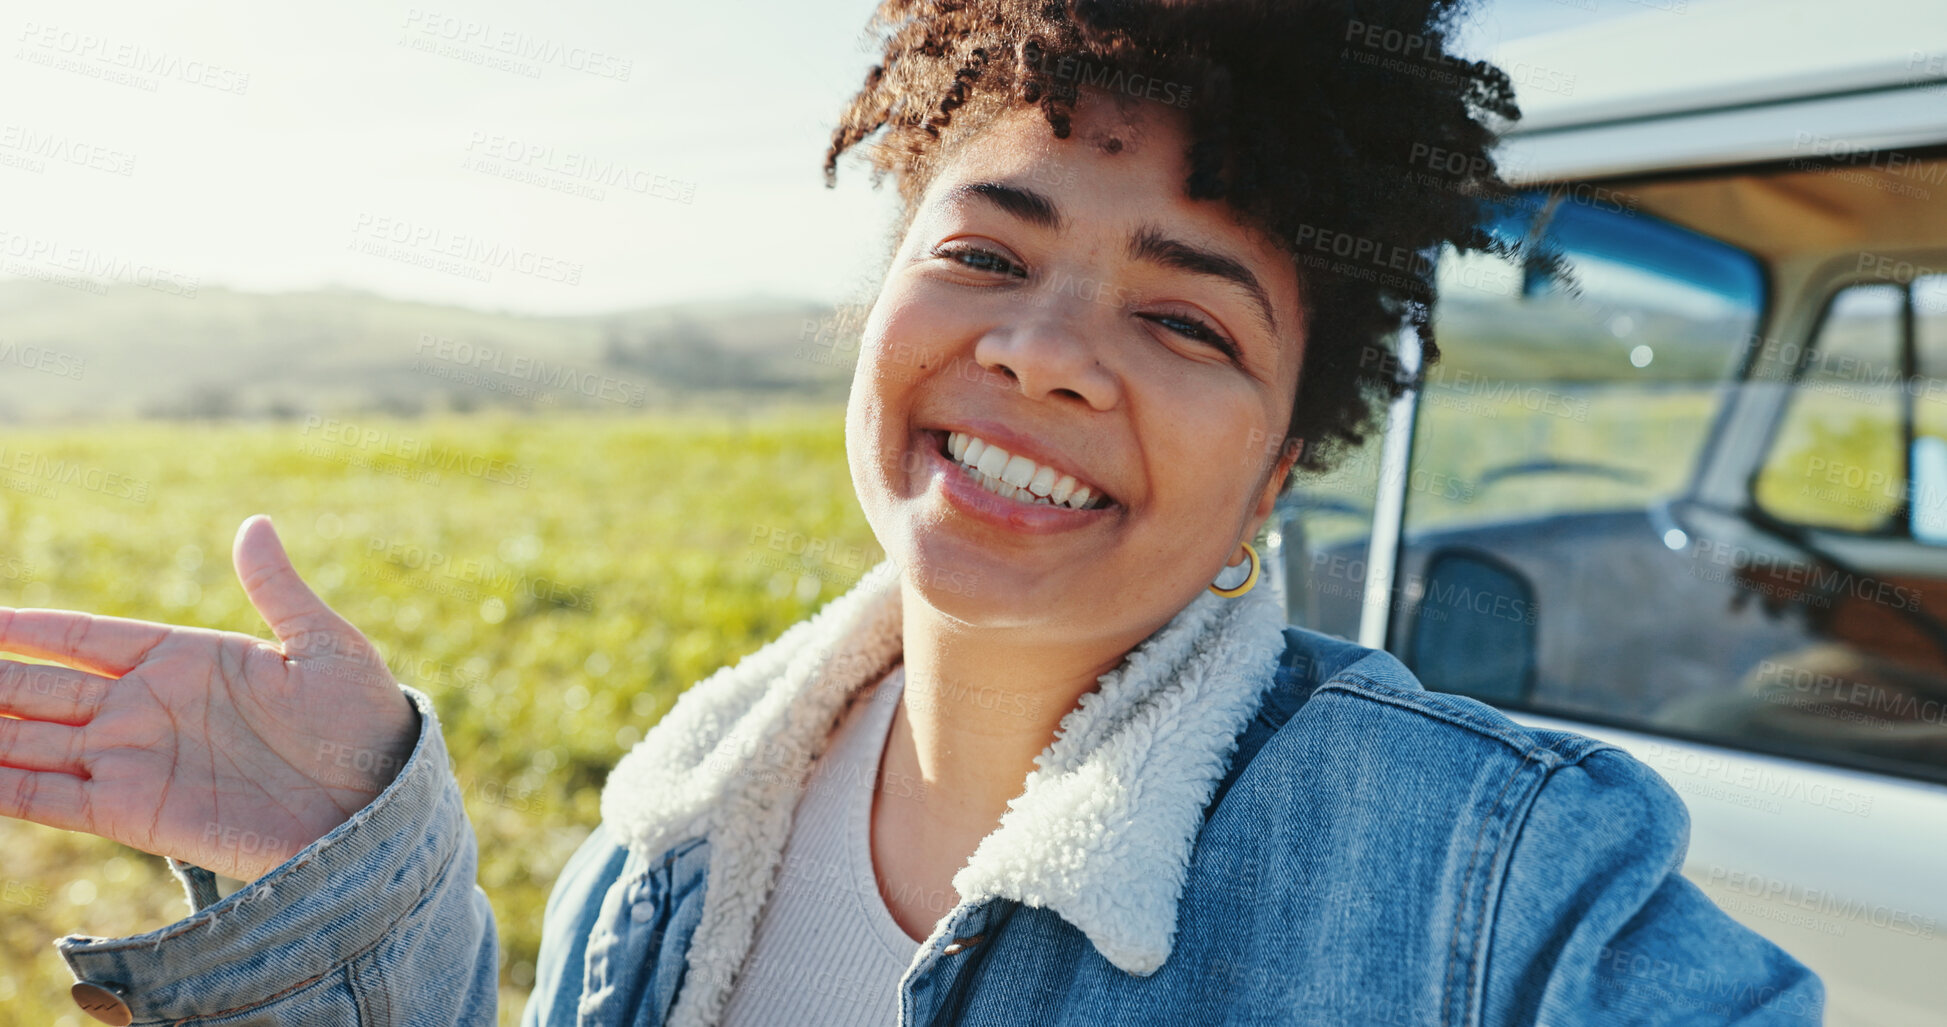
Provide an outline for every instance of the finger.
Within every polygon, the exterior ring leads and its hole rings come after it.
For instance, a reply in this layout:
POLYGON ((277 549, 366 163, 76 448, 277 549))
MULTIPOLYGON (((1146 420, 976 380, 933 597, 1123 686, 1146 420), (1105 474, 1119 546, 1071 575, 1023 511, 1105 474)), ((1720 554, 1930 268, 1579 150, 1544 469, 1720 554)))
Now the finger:
POLYGON ((298 575, 266 515, 256 515, 246 520, 239 529, 232 556, 239 579, 251 603, 287 649, 335 651, 332 644, 357 634, 350 624, 329 608, 298 575))
POLYGON ((87 772, 82 760, 84 748, 81 728, 32 720, 23 720, 0 717, 0 765, 29 770, 84 776, 87 772))
POLYGON ((76 776, 0 766, 0 816, 25 820, 64 830, 90 831, 93 827, 88 821, 85 793, 86 782, 76 776))
POLYGON ((118 679, 142 661, 173 630, 167 626, 150 622, 47 609, 17 609, 0 607, 0 651, 49 660, 118 679))
POLYGON ((91 720, 104 698, 111 683, 109 679, 52 665, 32 664, 0 659, 0 713, 33 719, 71 724, 82 724, 91 720))

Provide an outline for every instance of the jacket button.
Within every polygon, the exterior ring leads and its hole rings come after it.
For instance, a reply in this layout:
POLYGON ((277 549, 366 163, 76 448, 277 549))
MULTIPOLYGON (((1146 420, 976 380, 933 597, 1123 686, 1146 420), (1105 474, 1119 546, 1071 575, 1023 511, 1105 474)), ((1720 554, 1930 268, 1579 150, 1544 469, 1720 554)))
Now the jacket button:
POLYGON ((655 916, 655 908, 652 902, 640 901, 632 905, 630 911, 630 919, 637 924, 649 922, 655 916))
POLYGON ((71 996, 80 1008, 100 1022, 125 1027, 132 1023, 132 1013, 129 1007, 117 993, 105 986, 83 981, 75 983, 71 989, 71 996))

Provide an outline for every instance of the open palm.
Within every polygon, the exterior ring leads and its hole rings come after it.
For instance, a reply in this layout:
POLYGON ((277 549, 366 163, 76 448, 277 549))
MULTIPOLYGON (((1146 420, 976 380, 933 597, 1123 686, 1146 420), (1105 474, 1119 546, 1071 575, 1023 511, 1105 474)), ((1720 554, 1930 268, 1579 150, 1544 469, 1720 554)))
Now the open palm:
POLYGON ((0 815, 97 835, 246 881, 260 877, 367 805, 395 776, 418 736, 418 715, 368 640, 323 603, 295 573, 267 517, 245 520, 234 546, 235 566, 247 596, 279 640, 56 610, 0 609, 0 651, 57 662, 48 666, 0 659, 0 815))

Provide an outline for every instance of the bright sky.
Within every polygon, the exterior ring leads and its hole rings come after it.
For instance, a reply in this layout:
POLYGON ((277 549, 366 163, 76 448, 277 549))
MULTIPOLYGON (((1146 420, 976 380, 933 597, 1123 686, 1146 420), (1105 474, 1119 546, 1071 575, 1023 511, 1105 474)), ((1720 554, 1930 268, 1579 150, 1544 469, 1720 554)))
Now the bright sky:
MULTIPOLYGON (((857 164, 841 164, 839 188, 826 191, 819 171, 831 124, 871 63, 859 37, 873 0, 590 0, 543 5, 471 0, 455 5, 343 0, 299 6, 230 0, 28 0, 0 21, 0 188, 0 280, 80 272, 187 292, 190 286, 277 290, 343 285, 400 297, 537 313, 594 312, 683 300, 770 294, 832 300, 850 294, 881 251, 894 202, 890 182, 875 194, 857 164)), ((1482 52, 1503 40, 1645 11, 1639 0, 1492 0, 1474 26, 1469 51, 1482 52)))

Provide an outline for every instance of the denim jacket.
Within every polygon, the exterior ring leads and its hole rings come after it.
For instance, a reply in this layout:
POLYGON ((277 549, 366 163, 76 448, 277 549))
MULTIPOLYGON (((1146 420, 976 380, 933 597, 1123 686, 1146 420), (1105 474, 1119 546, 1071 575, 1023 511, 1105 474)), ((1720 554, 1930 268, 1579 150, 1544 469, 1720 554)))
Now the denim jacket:
MULTIPOLYGON (((1237 599, 1202 593, 1134 651, 1068 714, 1017 798, 952 881, 960 900, 920 946, 900 983, 899 1025, 1297 1024, 1506 1025, 1819 1023, 1824 998, 1819 978, 1768 940, 1730 919, 1679 873, 1689 834, 1683 803, 1655 772, 1613 746, 1571 733, 1530 729, 1469 698, 1426 691, 1393 656, 1283 623, 1281 605, 1262 588, 1237 599)), ((536 980, 521 1021, 525 1027, 717 1024, 775 879, 797 799, 837 717, 900 656, 899 575, 889 562, 778 639, 693 687, 613 771, 602 794, 602 821, 569 860, 547 901, 536 980)), ((77 977, 119 996, 137 1023, 494 1025, 499 963, 492 910, 475 880, 476 848, 429 699, 403 684, 422 715, 419 744, 397 779, 366 808, 262 878, 217 901, 207 871, 177 864, 195 912, 160 931, 120 939, 67 936, 55 943, 77 977)), ((967 696, 1028 710, 1031 695, 967 696)), ((849 983, 807 972, 803 988, 846 988, 849 983)))

